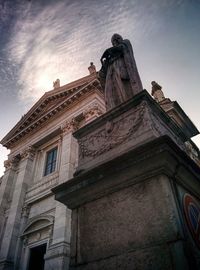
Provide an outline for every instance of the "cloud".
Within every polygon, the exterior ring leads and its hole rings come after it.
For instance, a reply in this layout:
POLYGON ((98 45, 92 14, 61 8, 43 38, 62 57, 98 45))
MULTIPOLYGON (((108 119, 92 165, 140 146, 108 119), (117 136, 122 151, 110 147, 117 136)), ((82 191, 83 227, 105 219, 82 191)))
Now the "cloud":
MULTIPOLYGON (((161 26, 159 10, 161 6, 156 4, 157 2, 142 4, 139 0, 131 1, 126 0, 120 1, 96 1, 60 1, 43 5, 39 1, 27 2, 19 5, 18 11, 18 15, 11 37, 8 49, 12 61, 19 66, 18 95, 21 101, 25 104, 31 104, 35 101, 46 91, 51 89, 53 81, 59 77, 62 85, 80 77, 88 74, 87 67, 92 60, 99 67, 99 59, 104 49, 111 45, 110 42, 111 35, 115 32, 123 33, 124 37, 132 37, 136 43, 142 40, 143 36, 149 35, 154 31, 158 31, 161 26)), ((163 1, 162 7, 165 8, 166 1, 163 1)), ((175 1, 171 0, 170 4, 175 1)))

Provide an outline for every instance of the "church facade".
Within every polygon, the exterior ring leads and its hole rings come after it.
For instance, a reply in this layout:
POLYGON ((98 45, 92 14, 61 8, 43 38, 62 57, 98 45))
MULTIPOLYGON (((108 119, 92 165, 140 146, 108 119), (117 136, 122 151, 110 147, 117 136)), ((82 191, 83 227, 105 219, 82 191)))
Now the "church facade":
POLYGON ((89 75, 76 81, 60 87, 59 79, 54 84, 54 89, 45 93, 40 99, 3 139, 1 143, 11 151, 5 163, 5 172, 0 185, 0 244, 1 248, 0 255, 0 269, 39 269, 68 269, 70 246, 71 222, 71 211, 61 204, 55 201, 51 189, 60 183, 72 178, 77 162, 78 155, 77 142, 72 136, 72 132, 91 121, 105 112, 105 108, 102 90, 93 67, 91 64, 89 75))

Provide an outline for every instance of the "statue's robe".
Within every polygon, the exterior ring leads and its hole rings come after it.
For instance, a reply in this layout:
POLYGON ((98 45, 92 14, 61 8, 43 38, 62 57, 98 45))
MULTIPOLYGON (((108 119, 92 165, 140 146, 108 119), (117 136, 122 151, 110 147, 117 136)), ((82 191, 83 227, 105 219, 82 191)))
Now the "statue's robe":
POLYGON ((115 107, 125 101, 129 99, 138 93, 143 89, 142 85, 135 61, 131 44, 129 40, 123 40, 118 46, 110 48, 110 54, 107 60, 106 65, 106 70, 105 78, 105 95, 106 109, 109 110, 115 107))

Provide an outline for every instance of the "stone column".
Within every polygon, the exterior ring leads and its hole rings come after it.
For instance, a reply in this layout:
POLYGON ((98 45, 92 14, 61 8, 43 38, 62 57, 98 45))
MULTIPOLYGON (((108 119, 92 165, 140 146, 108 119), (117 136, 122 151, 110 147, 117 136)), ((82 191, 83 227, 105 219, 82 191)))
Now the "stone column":
MULTIPOLYGON (((67 207, 57 201, 56 203, 55 220, 53 234, 52 244, 49 248, 45 256, 45 269, 58 269, 56 270, 68 269, 69 265, 70 242, 71 230, 71 211, 67 207)), ((73 177, 74 170, 77 158, 78 158, 78 147, 76 139, 71 135, 75 127, 73 120, 71 123, 67 123, 63 128, 63 132, 61 140, 61 150, 59 179, 59 183, 62 183, 73 177)))
POLYGON ((18 163, 19 160, 16 158, 11 159, 13 160, 7 160, 4 162, 5 172, 3 177, 2 182, 0 186, 0 249, 1 247, 2 240, 3 234, 3 229, 5 225, 5 212, 8 208, 9 201, 12 196, 13 187, 15 179, 16 172, 18 163))
POLYGON ((30 147, 22 152, 20 156, 21 156, 21 160, 19 166, 19 171, 17 176, 10 208, 7 223, 5 229, 4 235, 2 241, 2 245, 0 257, 0 270, 6 270, 13 269, 15 253, 16 253, 16 245, 17 241, 20 236, 21 213, 24 202, 25 194, 28 186, 31 180, 32 174, 34 154, 34 149, 30 147))

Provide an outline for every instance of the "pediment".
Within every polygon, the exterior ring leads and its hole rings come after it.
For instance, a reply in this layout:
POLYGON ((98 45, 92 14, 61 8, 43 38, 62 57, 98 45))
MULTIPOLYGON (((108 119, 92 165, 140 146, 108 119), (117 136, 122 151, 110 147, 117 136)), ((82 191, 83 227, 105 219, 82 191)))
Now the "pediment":
POLYGON ((45 122, 59 113, 72 103, 76 102, 86 93, 94 89, 101 91, 101 87, 96 74, 92 74, 81 79, 68 84, 58 88, 52 90, 45 93, 38 101, 20 120, 8 134, 2 139, 1 144, 9 148, 17 141, 25 135, 36 129, 37 127, 41 127, 45 122))
POLYGON ((48 221, 50 220, 45 219, 41 219, 36 221, 35 222, 28 226, 29 227, 24 230, 24 234, 28 234, 39 230, 51 225, 53 224, 48 221))

